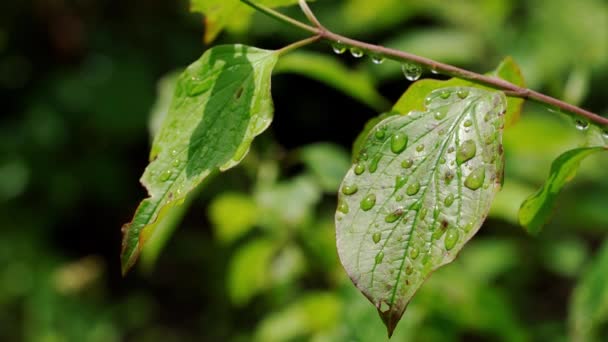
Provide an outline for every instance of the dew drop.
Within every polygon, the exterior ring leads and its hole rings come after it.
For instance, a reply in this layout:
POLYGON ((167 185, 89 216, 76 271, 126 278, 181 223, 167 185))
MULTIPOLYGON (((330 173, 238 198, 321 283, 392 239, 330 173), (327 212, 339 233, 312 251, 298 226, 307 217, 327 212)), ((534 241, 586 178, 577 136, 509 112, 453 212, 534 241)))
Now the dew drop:
POLYGON ((445 184, 448 185, 449 185, 454 178, 454 174, 453 172, 448 170, 449 171, 446 171, 444 176, 445 184))
POLYGON ((178 159, 174 159, 172 162, 172 166, 177 167, 180 165, 180 160, 178 159))
POLYGON ((408 265, 405 270, 405 272, 407 275, 411 275, 413 273, 413 269, 412 267, 408 265))
POLYGON ((383 63, 385 59, 382 55, 378 55, 376 54, 371 56, 371 59, 374 64, 378 65, 383 63))
POLYGON ((476 153, 476 145, 474 141, 472 140, 466 140, 460 145, 458 147, 456 154, 456 161, 458 165, 460 165, 474 157, 476 153))
POLYGON ((386 128, 385 127, 377 129, 375 133, 375 137, 379 140, 384 140, 386 135, 386 128))
POLYGON ((395 199, 396 199, 397 202, 399 202, 403 200, 404 199, 403 195, 397 195, 395 199))
POLYGON ((359 159, 362 160, 367 160, 369 156, 368 155, 366 152, 361 152, 359 156, 359 159))
POLYGON ((178 151, 174 149, 170 151, 172 152, 170 153, 172 157, 173 157, 177 156, 178 152, 178 151))
POLYGON ((404 175, 397 175, 395 181, 395 190, 397 190, 404 186, 407 183, 408 177, 404 175))
POLYGON ((353 185, 347 185, 343 186, 342 191, 344 195, 351 195, 355 194, 358 190, 358 186, 355 184, 351 184, 353 185))
POLYGON ((416 181, 416 182, 413 183, 409 185, 406 191, 407 195, 412 196, 416 194, 417 194, 420 189, 420 183, 416 181))
POLYGON ((486 167, 482 166, 474 170, 469 174, 465 180, 464 185, 468 188, 472 190, 476 190, 480 188, 483 184, 485 179, 485 168, 486 167))
POLYGON ((582 119, 576 119, 575 121, 575 125, 578 130, 583 131, 587 130, 589 127, 589 122, 582 119))
POLYGON ((446 249, 446 250, 450 250, 454 248, 459 239, 459 233, 457 229, 453 228, 450 228, 446 233, 446 235, 444 239, 444 245, 446 249))
POLYGON ((603 128, 602 131, 602 136, 606 139, 608 139, 608 128, 603 128))
POLYGON ((471 120, 465 120, 463 124, 464 127, 471 127, 473 123, 472 122, 471 120))
POLYGON ((368 168, 370 172, 370 173, 374 173, 377 170, 379 162, 383 155, 379 154, 371 161, 368 168))
POLYGON ((439 161, 440 164, 445 164, 447 162, 445 158, 443 157, 441 157, 439 161))
POLYGON ((402 65, 402 71, 407 80, 412 81, 412 82, 418 80, 422 74, 422 68, 420 65, 412 63, 405 63, 403 64, 402 65))
POLYGON ((160 181, 164 182, 168 180, 171 176, 172 175, 172 171, 170 170, 166 170, 162 172, 159 177, 160 181))
POLYGON ((443 111, 438 111, 434 113, 434 118, 437 120, 441 120, 445 118, 447 114, 447 112, 443 111))
POLYGON ((474 224, 470 223, 466 225, 463 229, 465 233, 467 233, 471 231, 473 227, 473 225, 474 224))
MULTIPOLYGON (((438 132, 438 135, 441 136, 445 134, 446 133, 444 129, 440 129, 438 132)), ((437 148, 439 144, 437 142, 436 146, 437 148)))
POLYGON ((441 91, 439 95, 441 99, 448 99, 451 95, 451 91, 447 90, 442 90, 444 91, 441 91))
POLYGON ((398 154, 404 151, 407 146, 408 138, 408 136, 402 133, 395 133, 395 134, 391 136, 391 151, 396 154, 398 154))
POLYGON ((349 207, 347 203, 341 200, 338 206, 338 211, 343 212, 341 213, 347 214, 349 211, 349 207))
POLYGON ((361 175, 365 170, 365 165, 361 163, 359 163, 355 166, 354 171, 356 175, 361 175))
POLYGON ((446 207, 450 207, 454 202, 455 198, 453 194, 448 194, 444 200, 444 204, 446 207))
POLYGON ((378 252, 378 253, 375 258, 375 263, 378 264, 382 263, 384 257, 384 253, 382 251, 378 252))
POLYGON ((464 99, 469 95, 469 91, 465 89, 462 89, 457 91, 457 95, 460 99, 464 99))
POLYGON ((403 214, 403 209, 398 209, 396 210, 385 217, 385 222, 389 223, 393 223, 399 219, 403 214))
POLYGON ((376 202, 376 198, 375 194, 372 193, 367 195, 361 200, 360 204, 360 208, 365 211, 368 211, 373 208, 376 202))
POLYGON ((425 144, 421 144, 417 146, 416 149, 417 152, 421 152, 423 151, 425 146, 423 145, 425 144))
POLYGON ((418 202, 414 202, 409 208, 410 210, 414 210, 417 211, 421 208, 421 204, 420 201, 416 201, 418 202))
POLYGON ((419 255, 419 249, 416 247, 411 247, 409 253, 411 259, 416 259, 419 255))
POLYGON ((456 149, 452 146, 450 146, 447 150, 448 153, 453 153, 455 150, 456 149))
POLYGON ((439 217, 440 211, 439 207, 436 204, 433 211, 433 217, 435 220, 439 217))
POLYGON ((332 49, 334 53, 339 54, 343 54, 346 50, 346 46, 339 41, 338 42, 334 42, 332 45, 332 49))
POLYGON ((381 239, 381 233, 379 232, 377 232, 372 235, 372 239, 375 244, 379 243, 381 239))
POLYGON ((440 72, 435 68, 437 67, 431 67, 430 72, 433 74, 437 74, 440 72))
POLYGON ((364 56, 364 51, 359 48, 355 47, 351 47, 350 50, 351 55, 356 58, 360 58, 364 56))
POLYGON ((411 159, 407 159, 402 161, 401 166, 406 169, 407 169, 411 168, 413 164, 413 160, 411 159))
POLYGON ((422 208, 419 213, 420 220, 424 220, 425 219, 428 212, 428 209, 426 208, 422 208))

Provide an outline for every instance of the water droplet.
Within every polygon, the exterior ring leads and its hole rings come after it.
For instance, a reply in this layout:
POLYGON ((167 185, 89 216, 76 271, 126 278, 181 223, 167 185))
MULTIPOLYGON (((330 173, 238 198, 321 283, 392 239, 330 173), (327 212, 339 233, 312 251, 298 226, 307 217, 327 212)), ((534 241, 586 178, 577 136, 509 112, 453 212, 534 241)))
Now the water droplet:
POLYGON ((452 146, 450 146, 447 150, 448 153, 453 153, 455 150, 456 149, 452 146))
POLYGON ((356 58, 360 58, 364 56, 364 51, 359 48, 355 47, 351 47, 350 50, 351 55, 356 58))
POLYGON ((406 169, 409 169, 413 164, 413 160, 411 159, 407 159, 403 161, 402 160, 401 166, 406 169))
POLYGON ((409 253, 411 259, 416 259, 419 255, 419 249, 415 247, 411 247, 409 253))
POLYGON ((482 166, 476 169, 469 174, 465 180, 464 185, 468 188, 472 190, 476 190, 480 188, 483 184, 485 179, 485 168, 486 167, 482 166))
POLYGON ((466 225, 463 229, 465 233, 467 233, 471 231, 473 227, 473 225, 474 224, 470 223, 466 225))
POLYGON ((448 99, 451 95, 451 91, 447 90, 442 90, 439 95, 441 99, 448 99))
POLYGON ((436 204, 433 211, 433 217, 435 220, 439 217, 440 211, 439 207, 436 204))
POLYGON ((391 136, 391 151, 396 154, 398 154, 402 152, 407 147, 408 137, 408 136, 402 133, 395 133, 395 134, 391 136))
POLYGON ((450 207, 454 202, 455 198, 453 194, 448 194, 444 200, 444 204, 446 207, 450 207))
POLYGON ((379 162, 383 155, 379 154, 370 162, 369 166, 368 170, 369 168, 370 173, 374 173, 377 170, 379 162))
POLYGON ((341 200, 338 206, 338 211, 343 212, 341 213, 347 214, 349 211, 349 207, 347 203, 341 200))
POLYGON ((178 159, 174 159, 172 162, 172 166, 177 167, 180 165, 180 160, 178 159))
POLYGON ((448 185, 449 185, 454 178, 454 172, 447 170, 444 176, 445 184, 448 185))
POLYGON ((473 123, 472 122, 471 120, 465 120, 463 124, 464 127, 471 127, 473 123))
POLYGON ((375 258, 375 263, 378 264, 382 263, 384 257, 384 253, 382 251, 378 252, 378 253, 375 258))
POLYGON ((395 199, 396 199, 397 202, 399 202, 403 200, 404 199, 403 195, 397 195, 395 199))
POLYGON ((434 118, 437 120, 441 120, 445 118, 447 114, 447 112, 443 111, 438 111, 434 113, 434 118))
POLYGON ((608 128, 603 128, 602 131, 602 136, 606 139, 608 139, 608 128))
POLYGON ((444 239, 444 245, 446 249, 446 250, 450 250, 454 248, 459 239, 459 233, 457 229, 453 228, 450 229, 449 228, 444 239))
POLYGON ((382 64, 384 62, 385 58, 381 55, 379 55, 375 54, 371 56, 371 58, 372 62, 377 65, 382 64))
POLYGON ((373 208, 376 202, 376 198, 375 194, 371 193, 370 193, 363 198, 360 203, 360 208, 365 211, 368 211, 373 208))
POLYGON ((419 213, 420 219, 420 220, 424 220, 425 219, 428 212, 428 209, 426 208, 422 208, 419 213))
POLYGON ((395 186, 395 190, 397 190, 404 186, 407 183, 408 177, 404 175, 398 175, 397 177, 396 175, 395 186))
POLYGON ((170 170, 166 170, 162 172, 159 177, 160 181, 164 182, 168 180, 171 176, 172 175, 172 171, 170 170))
POLYGON ((381 233, 379 232, 377 232, 372 235, 372 239, 375 244, 379 243, 381 239, 381 233))
POLYGON ((411 210, 413 210, 418 211, 421 207, 422 206, 420 201, 416 201, 418 202, 414 202, 409 208, 411 210))
POLYGON ((458 147, 456 154, 456 161, 458 165, 460 165, 474 157, 476 153, 476 145, 474 141, 472 140, 466 140, 460 145, 458 147))
POLYGON ((584 131, 588 129, 589 127, 589 122, 582 119, 576 119, 575 121, 575 125, 578 130, 584 131))
POLYGON ((440 224, 436 225, 434 232, 433 230, 432 239, 434 240, 438 240, 441 238, 448 228, 448 222, 444 220, 440 224))
POLYGON ((460 99, 464 99, 469 95, 469 91, 465 89, 462 89, 457 91, 457 95, 460 99))
POLYGON ((359 156, 359 159, 362 160, 367 160, 368 158, 368 154, 365 152, 361 152, 359 156))
POLYGON ((385 222, 390 223, 392 223, 398 220, 403 214, 403 209, 398 209, 396 210, 385 217, 385 222))
POLYGON ((346 50, 346 46, 339 41, 337 42, 332 43, 332 49, 334 53, 339 54, 343 54, 346 50))
POLYGON ((403 64, 402 65, 402 71, 407 80, 412 81, 412 82, 418 80, 422 74, 422 68, 420 65, 412 63, 405 63, 403 64))
POLYGON ((172 150, 171 151, 171 156, 173 157, 177 156, 178 152, 178 151, 174 149, 172 150))
POLYGON ((446 159, 443 157, 441 157, 439 161, 440 164, 445 164, 446 163, 446 159))
POLYGON ((342 191, 344 195, 351 195, 355 194, 358 190, 358 186, 355 184, 351 184, 353 185, 347 185, 343 186, 342 191))
POLYGON ((417 194, 420 189, 420 183, 416 181, 416 182, 413 183, 409 185, 406 191, 407 195, 412 196, 416 194, 417 194))
POLYGON ((437 74, 440 72, 435 68, 437 67, 431 67, 430 70, 431 73, 433 74, 437 74))
POLYGON ((365 165, 361 163, 359 163, 355 166, 354 171, 356 175, 361 175, 365 170, 365 165))
POLYGON ((405 272, 407 275, 411 275, 413 273, 413 269, 412 267, 408 265, 405 270, 405 272))
POLYGON ((384 127, 377 129, 375 133, 375 137, 379 140, 384 140, 386 135, 386 128, 384 127))
POLYGON ((423 151, 425 146, 423 145, 425 144, 421 144, 417 146, 416 149, 417 152, 421 152, 423 151))
MULTIPOLYGON (((446 133, 444 129, 440 129, 438 132, 438 135, 441 136, 445 134, 446 133)), ((439 144, 437 143, 435 147, 438 147, 439 144)))

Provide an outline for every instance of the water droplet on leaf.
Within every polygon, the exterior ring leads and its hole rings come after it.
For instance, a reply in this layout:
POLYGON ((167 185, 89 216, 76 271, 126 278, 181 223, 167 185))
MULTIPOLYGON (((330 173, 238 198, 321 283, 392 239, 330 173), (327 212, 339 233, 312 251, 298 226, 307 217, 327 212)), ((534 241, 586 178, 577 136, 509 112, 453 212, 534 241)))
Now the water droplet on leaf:
POLYGON ((383 155, 379 154, 371 161, 369 165, 369 169, 370 173, 374 173, 377 169, 379 162, 383 155))
POLYGON ((391 151, 396 154, 398 154, 402 152, 406 148, 408 140, 408 136, 402 133, 395 133, 395 134, 391 136, 391 151))
POLYGON ((457 91, 457 95, 460 99, 464 99, 469 95, 469 91, 464 89, 457 91))
POLYGON ((355 184, 351 184, 353 185, 347 185, 343 186, 342 191, 344 195, 351 195, 355 194, 358 190, 358 186, 355 184))
POLYGON ((460 165, 465 162, 471 159, 475 156, 476 152, 476 145, 474 141, 472 140, 466 140, 459 146, 458 147, 456 154, 456 161, 458 165, 460 165))
POLYGON ((485 179, 485 168, 486 167, 482 166, 474 170, 469 174, 465 180, 464 185, 468 188, 472 190, 476 190, 480 188, 483 184, 485 179))
POLYGON ((437 120, 441 120, 445 118, 447 114, 447 112, 443 111, 438 111, 434 113, 434 118, 437 120))
POLYGON ((347 203, 341 200, 338 206, 338 211, 343 212, 341 213, 347 214, 349 212, 349 208, 347 203))
POLYGON ((359 163, 355 166, 354 171, 356 175, 361 175, 365 170, 365 165, 361 163, 359 163))
POLYGON ((360 204, 360 208, 365 211, 368 211, 373 208, 376 202, 376 197, 374 193, 366 195, 361 201, 360 204))
POLYGON ((407 159, 403 161, 402 160, 401 166, 406 169, 407 169, 411 168, 413 164, 413 160, 411 159, 407 159))
POLYGON ((416 181, 416 182, 413 183, 409 185, 406 191, 407 195, 412 196, 416 194, 417 194, 420 189, 420 183, 416 181))
POLYGON ((421 144, 417 146, 416 149, 417 152, 421 152, 423 151, 425 146, 423 145, 425 144, 421 144))
POLYGON ((372 235, 372 239, 375 244, 379 243, 381 239, 381 233, 377 232, 372 235))
POLYGON ((166 170, 162 172, 159 177, 160 181, 164 182, 168 180, 171 176, 172 175, 172 171, 170 170, 166 170))
POLYGON ((375 258, 375 263, 378 264, 382 263, 384 257, 384 253, 382 251, 378 252, 378 253, 375 258))
POLYGON ((419 249, 415 247, 411 247, 409 253, 411 259, 416 259, 419 255, 419 249))
POLYGON ((398 175, 397 177, 396 175, 395 186, 395 190, 397 190, 404 186, 407 183, 408 177, 404 175, 398 175))
POLYGON ((450 207, 453 203, 455 199, 454 195, 452 194, 448 194, 444 200, 444 204, 446 207, 450 207))
POLYGON ((458 241, 459 237, 459 233, 457 229, 453 228, 450 229, 449 228, 444 239, 444 245, 447 251, 453 249, 458 241))

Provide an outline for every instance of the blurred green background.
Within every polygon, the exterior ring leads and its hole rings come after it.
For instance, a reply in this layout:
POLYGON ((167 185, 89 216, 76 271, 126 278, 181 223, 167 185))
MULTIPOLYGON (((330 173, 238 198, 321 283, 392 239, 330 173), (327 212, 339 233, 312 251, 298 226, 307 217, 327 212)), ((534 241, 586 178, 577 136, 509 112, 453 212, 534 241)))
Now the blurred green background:
MULTIPOLYGON (((352 285, 337 261, 333 222, 337 186, 349 165, 351 145, 366 121, 389 107, 409 85, 396 64, 332 55, 330 46, 320 43, 282 59, 273 80, 275 122, 256 142, 242 165, 210 180, 167 225, 166 246, 153 246, 126 279, 119 276, 120 229, 146 194, 137 181, 146 165, 151 132, 170 95, 171 75, 204 53, 202 16, 189 13, 187 1, 33 0, 5 0, 0 3, 0 217, 0 341, 383 341, 387 334, 373 307, 352 285)), ((524 198, 536 190, 548 174, 551 161, 562 152, 581 145, 585 139, 568 117, 528 103, 519 123, 505 132, 506 182, 481 232, 465 247, 456 262, 436 272, 410 304, 392 341, 552 341, 608 339, 608 330, 602 324, 608 312, 608 247, 602 247, 608 224, 608 163, 605 156, 589 158, 561 196, 553 220, 538 237, 530 237, 517 224, 517 209, 524 198)), ((318 0, 312 5, 323 24, 345 35, 398 48, 481 72, 492 70, 505 55, 512 55, 521 66, 529 86, 599 113, 608 114, 608 3, 604 0, 428 0, 318 0)), ((304 36, 259 14, 235 19, 215 43, 240 43, 276 49, 304 36)), ((302 19, 296 7, 284 11, 302 19)))

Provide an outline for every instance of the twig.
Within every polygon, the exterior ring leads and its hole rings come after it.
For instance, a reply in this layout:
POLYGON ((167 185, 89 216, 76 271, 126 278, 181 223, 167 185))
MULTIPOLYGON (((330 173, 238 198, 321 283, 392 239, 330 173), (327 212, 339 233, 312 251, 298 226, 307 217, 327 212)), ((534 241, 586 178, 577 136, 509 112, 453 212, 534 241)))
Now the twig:
POLYGON ((498 89, 503 91, 509 96, 532 100, 560 110, 578 115, 600 125, 608 125, 608 118, 599 115, 568 103, 530 89, 519 86, 497 77, 479 74, 468 70, 402 51, 359 41, 334 33, 325 28, 317 19, 305 0, 299 0, 299 4, 304 14, 316 27, 311 26, 289 17, 262 5, 256 4, 248 0, 239 0, 273 18, 299 28, 315 34, 315 39, 323 39, 357 48, 401 62, 409 62, 424 66, 429 69, 443 74, 464 79, 498 89))

